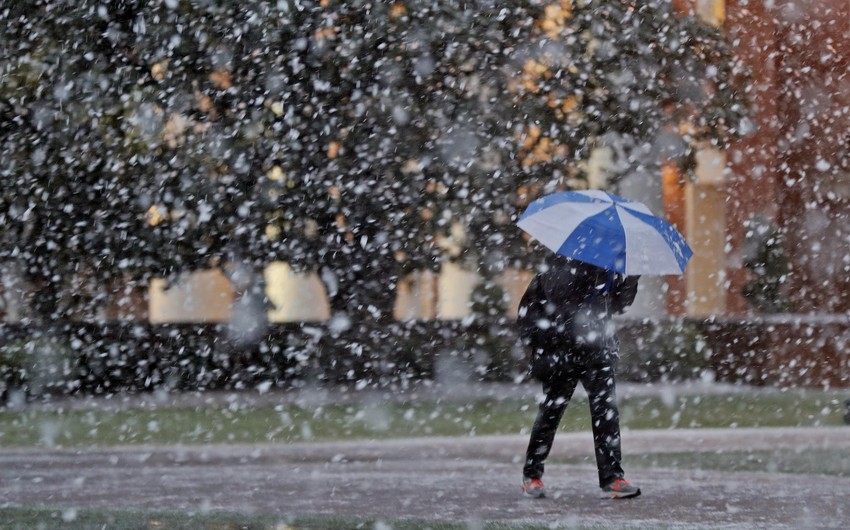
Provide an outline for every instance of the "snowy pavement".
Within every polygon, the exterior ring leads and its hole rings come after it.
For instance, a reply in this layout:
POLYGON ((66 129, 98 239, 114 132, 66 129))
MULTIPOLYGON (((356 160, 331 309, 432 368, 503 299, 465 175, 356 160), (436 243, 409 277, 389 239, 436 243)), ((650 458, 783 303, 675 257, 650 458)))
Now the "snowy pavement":
MULTIPOLYGON (((624 501, 601 499, 597 494, 595 470, 591 465, 548 464, 546 477, 549 499, 526 499, 519 494, 520 459, 527 440, 522 435, 258 445, 147 447, 70 450, 0 450, 0 498, 5 505, 45 505, 71 508, 148 509, 197 512, 220 511, 262 514, 332 516, 364 518, 522 522, 564 525, 600 525, 615 528, 846 528, 850 519, 850 478, 795 474, 648 469, 636 469, 628 476, 645 491, 640 498, 624 501)), ((631 454, 690 451, 722 452, 749 449, 789 448, 803 451, 816 448, 850 452, 850 431, 843 427, 823 428, 661 430, 624 432, 624 451, 631 454)), ((554 461, 593 454, 589 432, 559 433, 552 456, 554 461)))

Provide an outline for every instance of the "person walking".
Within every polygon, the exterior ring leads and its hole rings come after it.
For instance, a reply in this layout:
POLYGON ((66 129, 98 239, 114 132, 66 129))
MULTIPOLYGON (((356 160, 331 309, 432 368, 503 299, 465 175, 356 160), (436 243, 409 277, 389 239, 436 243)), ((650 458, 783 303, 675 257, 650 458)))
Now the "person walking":
POLYGON ((619 499, 639 496, 642 490, 625 480, 621 462, 620 431, 615 388, 615 372, 620 349, 611 316, 622 312, 633 303, 637 292, 639 276, 622 274, 558 255, 552 255, 547 261, 547 269, 534 277, 521 299, 518 315, 518 325, 523 344, 530 352, 529 370, 532 377, 542 383, 544 396, 532 429, 524 463, 522 487, 524 493, 533 497, 545 497, 546 491, 542 479, 545 462, 551 450, 557 428, 579 381, 588 393, 600 489, 608 497, 619 499))

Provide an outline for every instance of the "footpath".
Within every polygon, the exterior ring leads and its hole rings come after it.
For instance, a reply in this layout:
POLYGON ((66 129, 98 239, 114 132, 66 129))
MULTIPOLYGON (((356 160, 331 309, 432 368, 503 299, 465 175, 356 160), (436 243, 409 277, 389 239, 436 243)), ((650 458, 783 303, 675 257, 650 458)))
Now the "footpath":
MULTIPOLYGON (((642 497, 617 502, 599 497, 595 469, 588 457, 594 453, 589 432, 559 433, 546 474, 548 499, 523 498, 519 489, 521 458, 527 439, 522 435, 419 438, 378 441, 348 441, 275 445, 155 446, 96 449, 0 449, 0 502, 4 505, 44 505, 54 507, 159 510, 198 512, 217 511, 288 516, 327 516, 384 520, 468 521, 473 529, 481 522, 536 523, 555 528, 681 528, 780 529, 847 528, 850 524, 850 478, 820 475, 643 468, 630 469, 628 478, 643 487, 642 497)), ((700 452, 718 456, 737 451, 826 450, 850 456, 850 431, 847 427, 813 428, 697 429, 624 431, 625 455, 700 452)), ((211 406, 249 399, 284 399, 283 395, 219 395, 176 397, 184 406, 196 398, 211 406)), ((331 397, 318 392, 286 398, 319 401, 331 397)), ((97 406, 148 406, 141 402, 117 400, 97 406)), ((624 386, 620 392, 648 392, 652 389, 624 386)), ((533 394, 532 388, 510 390, 533 394)), ((509 391, 490 386, 492 392, 509 391)))

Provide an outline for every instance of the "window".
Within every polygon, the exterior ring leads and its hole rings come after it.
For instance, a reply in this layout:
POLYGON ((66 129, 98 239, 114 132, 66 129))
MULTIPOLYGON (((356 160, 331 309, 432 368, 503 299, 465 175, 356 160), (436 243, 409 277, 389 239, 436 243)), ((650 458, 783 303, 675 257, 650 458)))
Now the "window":
POLYGON ((725 19, 725 0, 697 0, 697 12, 703 19, 716 26, 722 24, 725 19))

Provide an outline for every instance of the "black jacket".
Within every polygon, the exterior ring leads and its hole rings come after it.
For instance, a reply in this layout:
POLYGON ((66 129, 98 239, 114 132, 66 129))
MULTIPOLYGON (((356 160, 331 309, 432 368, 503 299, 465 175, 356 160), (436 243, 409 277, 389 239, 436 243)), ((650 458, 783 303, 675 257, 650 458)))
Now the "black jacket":
POLYGON ((557 256, 549 260, 549 269, 535 276, 521 299, 518 316, 521 335, 525 344, 533 349, 532 362, 536 356, 578 357, 586 361, 594 357, 611 356, 616 357, 618 349, 616 334, 611 318, 614 314, 621 313, 633 302, 637 292, 639 276, 626 276, 581 262, 557 256))

